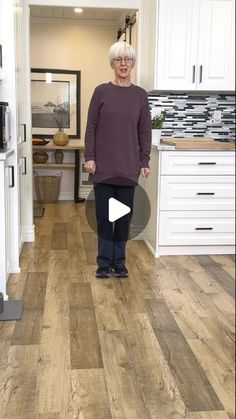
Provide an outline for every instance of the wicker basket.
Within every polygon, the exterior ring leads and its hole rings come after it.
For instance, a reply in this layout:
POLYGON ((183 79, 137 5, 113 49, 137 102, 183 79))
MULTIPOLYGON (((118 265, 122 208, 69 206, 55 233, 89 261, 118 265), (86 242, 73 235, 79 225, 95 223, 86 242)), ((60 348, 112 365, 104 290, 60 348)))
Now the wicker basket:
POLYGON ((34 172, 35 184, 37 198, 39 203, 52 203, 57 201, 59 196, 61 180, 61 173, 57 175, 53 175, 48 176, 46 175, 42 176, 40 175, 36 172, 34 172))

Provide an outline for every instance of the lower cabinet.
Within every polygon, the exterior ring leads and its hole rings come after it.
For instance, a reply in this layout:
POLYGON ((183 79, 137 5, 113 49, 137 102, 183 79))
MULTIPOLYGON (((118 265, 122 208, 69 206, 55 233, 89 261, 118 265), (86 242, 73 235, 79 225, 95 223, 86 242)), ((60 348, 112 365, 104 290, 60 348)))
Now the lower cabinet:
POLYGON ((145 241, 156 257, 160 255, 197 254, 221 254, 234 253, 235 233, 235 154, 230 151, 159 151, 153 148, 153 157, 154 166, 151 170, 151 176, 146 181, 146 190, 155 209, 155 220, 152 218, 147 227, 145 241))
POLYGON ((17 220, 16 212, 17 208, 15 202, 17 189, 16 186, 15 157, 13 152, 5 153, 0 156, 0 229, 1 233, 0 248, 1 259, 0 257, 0 290, 6 299, 6 289, 7 279, 10 272, 15 272, 19 271, 18 260, 18 239, 17 228, 15 228, 17 220))

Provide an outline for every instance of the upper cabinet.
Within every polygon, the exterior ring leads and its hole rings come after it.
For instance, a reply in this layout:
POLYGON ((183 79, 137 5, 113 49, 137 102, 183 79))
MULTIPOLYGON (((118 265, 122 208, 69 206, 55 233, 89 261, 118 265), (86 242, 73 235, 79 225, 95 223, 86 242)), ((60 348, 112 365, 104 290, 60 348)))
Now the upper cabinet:
POLYGON ((200 90, 233 91, 235 84, 235 46, 234 42, 235 18, 235 0, 159 0, 158 16, 157 47, 156 79, 155 88, 159 90, 200 90))

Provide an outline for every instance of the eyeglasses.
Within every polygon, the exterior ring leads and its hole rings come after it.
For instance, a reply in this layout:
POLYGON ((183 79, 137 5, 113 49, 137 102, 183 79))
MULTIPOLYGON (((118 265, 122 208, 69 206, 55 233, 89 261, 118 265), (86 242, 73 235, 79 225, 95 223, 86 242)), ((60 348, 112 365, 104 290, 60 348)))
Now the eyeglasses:
POLYGON ((128 64, 132 62, 134 60, 130 57, 116 57, 118 58, 114 58, 113 61, 117 63, 122 63, 122 61, 123 61, 128 64))

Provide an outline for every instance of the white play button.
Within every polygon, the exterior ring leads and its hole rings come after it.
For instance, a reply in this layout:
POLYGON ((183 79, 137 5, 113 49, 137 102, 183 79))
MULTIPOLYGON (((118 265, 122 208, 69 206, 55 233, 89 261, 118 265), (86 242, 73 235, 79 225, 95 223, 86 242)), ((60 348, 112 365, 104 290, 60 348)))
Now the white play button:
POLYGON ((130 207, 113 198, 109 198, 109 221, 112 222, 113 222, 127 214, 131 211, 130 207))

